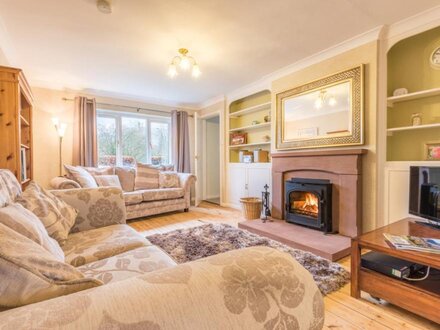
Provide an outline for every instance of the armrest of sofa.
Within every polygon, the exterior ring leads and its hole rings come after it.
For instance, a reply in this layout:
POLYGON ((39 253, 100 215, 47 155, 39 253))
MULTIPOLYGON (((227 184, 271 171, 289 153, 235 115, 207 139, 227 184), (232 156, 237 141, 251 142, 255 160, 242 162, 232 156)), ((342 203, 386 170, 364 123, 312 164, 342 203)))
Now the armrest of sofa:
POLYGON ((6 311, 0 313, 0 324, 19 325, 20 328, 65 328, 86 329, 109 328, 176 329, 321 329, 324 321, 324 306, 322 296, 309 272, 289 255, 267 247, 253 247, 229 252, 173 267, 156 271, 140 276, 42 302, 6 311))
POLYGON ((183 188, 188 191, 190 190, 191 186, 195 181, 196 183, 196 176, 190 173, 177 173, 177 174, 179 177, 180 184, 181 188, 183 188))
POLYGON ((80 184, 77 182, 73 180, 69 179, 65 177, 54 177, 50 182, 50 184, 52 188, 57 190, 66 189, 70 189, 81 188, 80 184))
POLYGON ((55 195, 63 200, 68 204, 74 207, 79 212, 71 232, 78 232, 111 225, 116 224, 126 224, 126 210, 122 190, 115 187, 101 187, 99 188, 87 188, 60 190, 56 190, 50 191, 55 195))

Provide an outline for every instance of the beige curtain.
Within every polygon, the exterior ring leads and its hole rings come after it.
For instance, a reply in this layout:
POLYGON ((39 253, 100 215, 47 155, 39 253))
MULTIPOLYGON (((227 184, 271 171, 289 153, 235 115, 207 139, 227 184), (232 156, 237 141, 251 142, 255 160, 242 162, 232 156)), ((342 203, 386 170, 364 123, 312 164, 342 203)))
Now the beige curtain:
POLYGON ((95 99, 88 99, 85 97, 75 97, 74 104, 74 118, 73 165, 88 166, 92 167, 97 166, 98 155, 97 154, 97 143, 96 120, 96 103, 95 99))
POLYGON ((172 138, 172 157, 176 172, 189 173, 191 172, 190 163, 190 145, 189 138, 188 117, 188 113, 184 111, 180 111, 174 110, 171 114, 172 138))

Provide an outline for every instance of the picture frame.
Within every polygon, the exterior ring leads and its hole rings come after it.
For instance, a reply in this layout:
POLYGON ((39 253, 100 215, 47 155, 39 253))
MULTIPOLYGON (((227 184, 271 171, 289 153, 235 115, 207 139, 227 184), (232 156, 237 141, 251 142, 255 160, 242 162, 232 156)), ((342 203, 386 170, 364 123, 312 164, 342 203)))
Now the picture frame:
POLYGON ((358 145, 364 145, 364 64, 356 66, 277 94, 276 99, 276 150, 315 148, 358 145))
POLYGON ((247 142, 247 133, 232 133, 230 136, 230 144, 233 145, 239 145, 246 144, 247 142))
POLYGON ((440 161, 440 140, 438 141, 425 142, 424 155, 424 159, 430 161, 440 161))

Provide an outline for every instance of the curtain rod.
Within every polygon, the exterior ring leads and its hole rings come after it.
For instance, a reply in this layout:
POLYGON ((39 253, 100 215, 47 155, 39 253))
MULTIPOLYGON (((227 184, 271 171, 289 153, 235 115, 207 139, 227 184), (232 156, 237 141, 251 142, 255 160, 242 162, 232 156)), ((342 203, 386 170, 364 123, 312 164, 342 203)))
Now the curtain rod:
MULTIPOLYGON (((139 107, 130 106, 124 105, 112 104, 108 103, 96 102, 96 104, 100 105, 116 107, 121 107, 125 108, 134 109, 139 113, 141 111, 148 111, 170 114, 172 114, 168 111, 158 110, 154 109, 150 109, 139 107)), ((74 101, 74 99, 71 99, 64 97, 61 99, 64 101, 74 101)), ((194 116, 192 115, 187 115, 192 118, 194 116)), ((91 103, 90 99, 86 102, 91 103)))

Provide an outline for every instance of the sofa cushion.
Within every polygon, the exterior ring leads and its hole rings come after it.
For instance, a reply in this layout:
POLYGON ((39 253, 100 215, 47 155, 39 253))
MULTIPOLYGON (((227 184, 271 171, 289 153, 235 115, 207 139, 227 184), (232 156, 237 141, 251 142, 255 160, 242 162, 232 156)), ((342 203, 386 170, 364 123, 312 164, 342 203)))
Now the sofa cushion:
POLYGON ((143 190, 138 190, 140 191, 124 192, 123 194, 125 202, 125 205, 131 205, 138 204, 142 202, 143 202, 143 190))
POLYGON ((115 170, 114 167, 109 166, 107 167, 81 167, 93 176, 109 175, 113 175, 115 174, 115 170))
POLYGON ((122 189, 122 188, 121 184, 117 175, 96 175, 98 176, 94 176, 95 180, 97 183, 99 187, 117 187, 122 189))
POLYGON ((167 254, 158 247, 153 245, 131 250, 121 254, 84 265, 77 268, 80 271, 88 278, 94 278, 103 282, 106 284, 119 281, 153 271, 160 269, 172 267, 176 265, 176 262, 167 254))
POLYGON ((50 236, 62 244, 67 237, 74 224, 78 213, 76 209, 69 205, 59 198, 50 192, 44 189, 34 182, 31 182, 21 196, 17 198, 17 202, 21 204, 36 215, 44 225, 49 235, 50 236))
POLYGON ((122 187, 123 192, 130 192, 134 190, 136 174, 136 169, 132 167, 116 167, 115 169, 115 173, 118 177, 122 187))
POLYGON ((64 167, 67 173, 68 178, 73 180, 77 182, 81 185, 82 188, 94 188, 98 187, 98 186, 95 180, 92 175, 86 170, 83 167, 79 166, 64 165, 64 167))
POLYGON ((70 265, 57 260, 47 251, 41 246, 0 223, 0 226, 0 265, 0 272, 1 276, 0 287, 0 308, 11 308, 21 306, 87 289, 101 285, 103 283, 97 280, 85 278, 83 274, 70 265))
POLYGON ((113 225, 76 233, 70 235, 62 247, 65 254, 65 261, 76 267, 95 261, 111 257, 119 254, 139 247, 152 245, 149 241, 133 229, 127 225, 113 225))
POLYGON ((160 188, 179 188, 180 186, 180 182, 178 174, 175 172, 165 171, 161 171, 159 174, 159 184, 160 188))
POLYGON ((161 189, 156 189, 144 190, 143 193, 143 199, 145 202, 154 201, 173 199, 177 199, 183 197, 186 191, 182 188, 159 188, 161 189))
POLYGON ((138 163, 137 166, 137 170, 135 180, 135 185, 134 190, 150 189, 155 189, 159 188, 159 170, 153 166, 148 164, 138 163))
POLYGON ((64 262, 64 254, 57 241, 49 236, 44 226, 37 216, 30 211, 24 208, 21 204, 15 203, 5 206, 7 207, 0 208, 0 223, 40 245, 52 255, 58 261, 64 262))
POLYGON ((21 186, 16 178, 11 171, 4 169, 0 169, 0 208, 7 204, 15 201, 16 197, 20 195, 22 191, 21 186))

